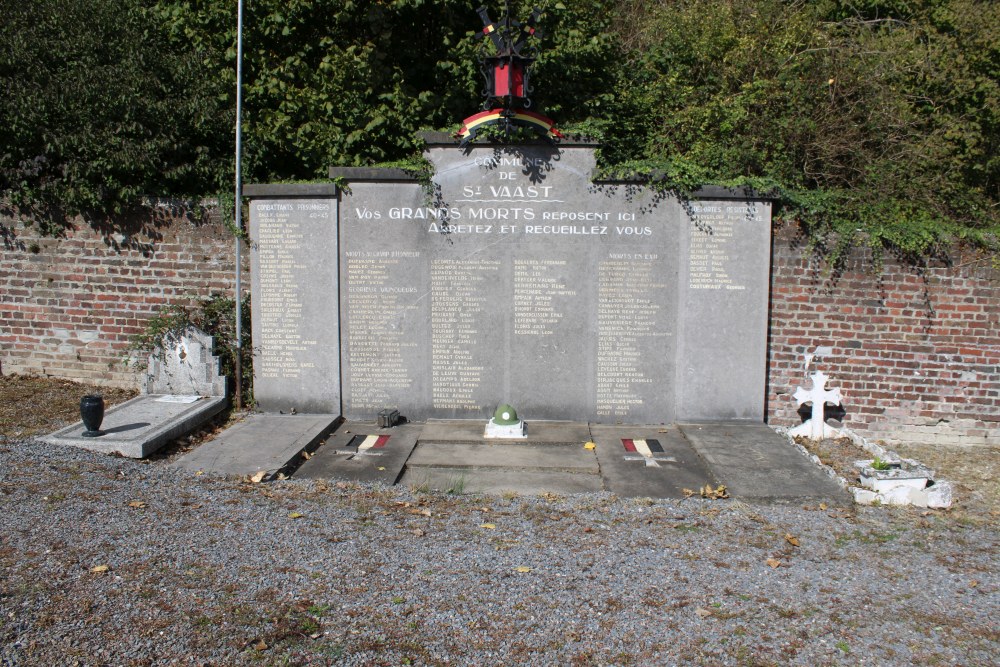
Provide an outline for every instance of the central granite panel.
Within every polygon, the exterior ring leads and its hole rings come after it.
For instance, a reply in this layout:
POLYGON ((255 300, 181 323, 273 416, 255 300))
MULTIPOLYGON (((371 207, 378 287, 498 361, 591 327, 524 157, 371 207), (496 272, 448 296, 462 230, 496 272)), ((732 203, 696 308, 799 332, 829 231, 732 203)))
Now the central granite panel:
POLYGON ((689 220, 675 199, 635 185, 593 185, 593 148, 538 146, 427 149, 435 174, 432 184, 351 182, 341 196, 339 209, 341 364, 343 414, 349 419, 371 419, 382 408, 395 407, 409 418, 487 418, 499 403, 508 402, 523 410, 525 418, 637 423, 667 422, 674 419, 680 239, 689 220))

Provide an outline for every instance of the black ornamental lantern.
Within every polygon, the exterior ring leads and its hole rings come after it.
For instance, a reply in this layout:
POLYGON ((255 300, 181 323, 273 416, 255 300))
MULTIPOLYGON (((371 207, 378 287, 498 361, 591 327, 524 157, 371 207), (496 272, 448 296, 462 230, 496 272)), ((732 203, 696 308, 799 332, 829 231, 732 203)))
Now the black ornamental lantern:
POLYGON ((523 23, 512 19, 508 0, 505 15, 498 23, 491 20, 485 7, 480 7, 477 11, 483 22, 481 64, 482 72, 486 82, 483 111, 465 119, 456 136, 463 146, 475 140, 478 130, 487 125, 500 126, 508 137, 513 126, 529 127, 551 142, 563 136, 555 127, 552 120, 528 109, 531 105, 530 68, 536 57, 541 33, 535 27, 542 12, 535 7, 530 18, 523 23))

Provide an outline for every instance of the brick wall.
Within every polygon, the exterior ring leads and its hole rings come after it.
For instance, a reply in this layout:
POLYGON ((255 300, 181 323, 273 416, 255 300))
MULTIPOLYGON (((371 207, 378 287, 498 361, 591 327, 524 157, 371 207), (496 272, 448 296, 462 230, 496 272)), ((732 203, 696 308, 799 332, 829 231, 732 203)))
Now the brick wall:
MULTIPOLYGON (((870 438, 951 444, 1000 446, 1000 273, 974 257, 954 257, 951 267, 939 264, 918 270, 887 257, 882 274, 874 276, 869 257, 857 252, 842 273, 831 276, 823 262, 806 256, 793 228, 776 228, 773 255, 768 418, 773 425, 799 424, 793 393, 799 385, 810 386, 806 374, 819 368, 832 377, 829 386, 843 390, 846 425, 870 438), (833 352, 805 369, 805 355, 827 345, 833 352)), ((213 294, 233 293, 233 241, 221 223, 194 224, 180 216, 140 221, 139 232, 125 240, 120 234, 108 239, 83 223, 62 239, 47 238, 17 222, 0 220, 0 373, 35 373, 121 385, 137 381, 122 364, 129 337, 142 330, 147 319, 168 303, 184 303, 213 294)))
POLYGON ((63 238, 42 237, 36 228, 0 217, 0 371, 4 374, 31 373, 117 385, 135 384, 139 379, 123 363, 130 336, 143 331, 146 321, 169 303, 190 303, 213 294, 232 294, 234 257, 232 237, 221 223, 195 224, 172 208, 161 208, 155 216, 129 221, 129 236, 115 234, 107 236, 81 222, 63 238))
POLYGON ((989 262, 970 254, 952 256, 949 267, 940 261, 919 269, 886 257, 883 271, 877 276, 872 272, 870 255, 856 251, 843 272, 831 276, 828 267, 815 258, 805 258, 794 229, 776 228, 773 254, 768 411, 770 423, 783 426, 801 423, 792 394, 799 385, 811 387, 806 374, 820 369, 832 377, 827 387, 842 389, 846 426, 872 439, 950 444, 1000 446, 1000 271, 991 268, 989 262), (807 372, 805 355, 823 346, 832 347, 832 355, 814 360, 807 372))

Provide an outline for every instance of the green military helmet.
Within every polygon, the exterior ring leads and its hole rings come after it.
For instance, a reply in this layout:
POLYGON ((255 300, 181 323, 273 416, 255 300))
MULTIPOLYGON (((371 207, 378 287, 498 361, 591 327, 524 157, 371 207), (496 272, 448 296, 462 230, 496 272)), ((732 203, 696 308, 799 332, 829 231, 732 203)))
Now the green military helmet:
POLYGON ((493 422, 498 425, 513 425, 518 423, 519 419, 515 409, 508 404, 505 403, 498 406, 493 417, 493 422))

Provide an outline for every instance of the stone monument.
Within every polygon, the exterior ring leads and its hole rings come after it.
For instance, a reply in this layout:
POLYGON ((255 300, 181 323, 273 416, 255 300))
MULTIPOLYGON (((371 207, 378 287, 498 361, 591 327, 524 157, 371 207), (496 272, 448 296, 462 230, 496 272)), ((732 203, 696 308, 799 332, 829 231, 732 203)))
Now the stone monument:
POLYGON ((535 419, 658 424, 678 420, 764 420, 770 244, 770 203, 747 192, 708 187, 683 200, 637 182, 595 181, 595 145, 584 142, 460 146, 448 135, 427 135, 426 156, 434 168, 430 184, 398 170, 331 169, 347 188, 330 184, 249 186, 254 301, 255 393, 262 410, 330 413, 370 421, 383 409, 397 409, 409 418, 487 419, 500 400, 510 396, 535 419))

